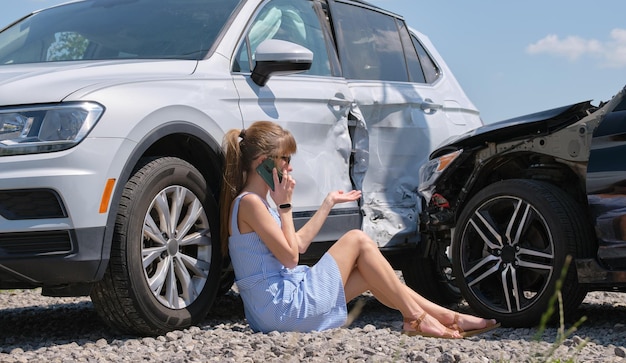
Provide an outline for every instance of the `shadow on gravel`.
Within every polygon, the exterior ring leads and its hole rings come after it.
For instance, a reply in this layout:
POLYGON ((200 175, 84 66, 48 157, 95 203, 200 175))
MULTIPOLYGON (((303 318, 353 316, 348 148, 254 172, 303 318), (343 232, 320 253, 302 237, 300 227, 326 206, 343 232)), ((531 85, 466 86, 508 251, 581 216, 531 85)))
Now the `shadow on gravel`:
POLYGON ((580 330, 586 330, 584 329, 603 331, 607 333, 607 328, 612 329, 615 333, 619 333, 626 338, 626 294, 622 293, 610 293, 616 297, 611 300, 602 303, 592 302, 583 302, 577 310, 577 316, 587 316, 587 321, 583 323, 580 330))
MULTIPOLYGON (((7 353, 16 348, 20 348, 24 351, 32 351, 44 347, 49 347, 68 344, 74 342, 80 346, 90 343, 95 343, 99 340, 104 339, 109 343, 115 342, 121 344, 130 339, 141 339, 142 337, 121 333, 107 326, 98 316, 91 301, 84 302, 38 305, 16 308, 10 308, 0 309, 0 352, 7 353)), ((230 292, 226 295, 217 298, 215 304, 206 320, 201 322, 200 327, 209 330, 217 324, 238 322, 245 325, 243 306, 238 296, 230 292)), ((20 298, 18 293, 15 298, 20 298)), ((49 299, 54 302, 54 297, 49 299)))
POLYGON ((68 303, 0 310, 0 350, 5 352, 9 349, 20 348, 25 351, 34 350, 42 347, 46 347, 73 342, 80 344, 102 338, 109 339, 114 337, 118 339, 123 337, 111 335, 108 327, 98 318, 91 302, 82 302, 78 303, 68 303))
MULTIPOLYGON (((44 347, 68 344, 74 342, 80 346, 104 339, 109 343, 121 344, 130 339, 141 338, 113 331, 99 319, 90 300, 84 302, 52 304, 0 309, 0 352, 9 352, 13 349, 20 348, 25 351, 31 351, 44 347)), ((578 316, 586 315, 588 319, 574 335, 589 339, 600 345, 614 344, 621 347, 626 339, 626 299, 624 294, 613 294, 610 299, 592 300, 585 301, 578 310, 578 316)), ((225 295, 218 297, 207 318, 198 325, 202 330, 209 330, 221 324, 230 325, 233 329, 245 331, 249 329, 245 320, 243 304, 238 294, 232 290, 225 295)), ((401 315, 398 311, 388 308, 369 295, 365 294, 359 298, 364 302, 361 312, 348 328, 363 328, 370 324, 379 329, 388 329, 393 332, 399 332, 401 328, 401 315)), ((471 339, 499 340, 504 339, 517 339, 532 340, 537 330, 533 328, 527 329, 501 328, 486 336, 471 339)), ((549 341, 556 331, 556 327, 550 327, 546 331, 542 340, 549 341)), ((471 313, 466 304, 460 304, 449 308, 458 311, 471 313)), ((350 310, 356 304, 352 302, 348 306, 350 310)), ((566 329, 572 324, 566 323, 566 329)), ((15 298, 21 298, 18 293, 15 298)))

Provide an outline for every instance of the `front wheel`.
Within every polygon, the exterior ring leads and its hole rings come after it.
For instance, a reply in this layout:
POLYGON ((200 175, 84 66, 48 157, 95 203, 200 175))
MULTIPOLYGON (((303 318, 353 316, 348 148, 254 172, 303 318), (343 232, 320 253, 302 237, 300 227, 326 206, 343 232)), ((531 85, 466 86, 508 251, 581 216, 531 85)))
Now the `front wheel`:
POLYGON ((90 296, 101 318, 111 326, 125 332, 149 335, 155 335, 187 327, 198 322, 205 317, 215 298, 219 285, 221 269, 221 256, 219 252, 217 206, 201 173, 186 161, 171 156, 150 160, 143 160, 143 164, 126 183, 120 203, 116 221, 109 265, 104 277, 96 286, 90 296))
MULTIPOLYGON (((452 244, 453 267, 457 283, 469 305, 480 315, 496 319, 505 325, 519 327, 536 325, 546 310, 568 255, 578 257, 591 254, 593 242, 590 224, 581 208, 568 194, 548 183, 531 180, 505 180, 488 186, 470 200, 459 217, 452 244)), ((571 263, 561 289, 564 312, 567 316, 580 305, 587 291, 577 283, 575 266, 571 263)))

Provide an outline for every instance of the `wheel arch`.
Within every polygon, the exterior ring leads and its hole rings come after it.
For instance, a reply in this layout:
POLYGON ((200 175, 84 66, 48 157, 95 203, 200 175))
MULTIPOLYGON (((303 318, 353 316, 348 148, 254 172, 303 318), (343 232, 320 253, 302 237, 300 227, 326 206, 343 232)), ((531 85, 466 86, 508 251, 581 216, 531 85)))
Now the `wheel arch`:
POLYGON ((97 274, 96 279, 102 278, 107 268, 110 255, 116 217, 118 210, 118 203, 122 195, 126 183, 139 165, 141 159, 146 157, 171 156, 181 158, 196 167, 204 177, 216 201, 218 201, 221 179, 223 160, 220 143, 211 135, 201 128, 188 122, 180 121, 172 121, 154 130, 145 136, 137 145, 126 161, 119 176, 110 200, 102 253, 102 262, 97 274))

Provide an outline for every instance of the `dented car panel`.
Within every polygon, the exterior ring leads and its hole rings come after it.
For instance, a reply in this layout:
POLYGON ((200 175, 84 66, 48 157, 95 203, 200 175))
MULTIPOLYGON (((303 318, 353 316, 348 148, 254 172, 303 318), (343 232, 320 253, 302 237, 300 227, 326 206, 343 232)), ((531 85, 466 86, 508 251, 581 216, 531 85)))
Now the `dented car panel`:
POLYGON ((363 193, 363 229, 381 246, 391 247, 417 243, 420 239, 418 224, 421 202, 418 190, 420 166, 427 161, 429 153, 450 136, 460 134, 483 125, 477 110, 462 90, 446 64, 428 38, 414 29, 411 34, 426 48, 438 67, 439 75, 432 84, 410 83, 375 83, 368 81, 349 81, 349 86, 359 109, 357 123, 365 127, 361 132, 368 140, 357 139, 355 174, 365 168, 361 189, 363 193))
POLYGON ((564 266, 566 254, 575 258, 568 272, 568 282, 563 291, 567 314, 581 303, 585 290, 615 289, 626 292, 626 203, 624 183, 626 179, 626 159, 623 155, 626 147, 626 101, 624 88, 610 100, 598 106, 583 102, 488 125, 451 139, 432 153, 430 161, 420 169, 420 191, 425 200, 425 208, 420 218, 432 258, 445 255, 453 268, 455 278, 449 282, 459 287, 469 304, 485 315, 491 315, 509 325, 521 326, 536 323, 542 310, 546 308, 559 270, 564 266))
POLYGON ((366 172, 362 189, 364 193, 362 209, 364 213, 363 229, 381 245, 388 243, 392 245, 418 241, 419 235, 417 229, 418 214, 422 208, 418 192, 418 181, 419 168, 426 160, 431 150, 442 141, 445 136, 458 133, 472 125, 481 125, 477 113, 468 112, 469 116, 474 115, 476 119, 461 126, 457 126, 448 115, 451 111, 443 107, 444 101, 438 92, 427 88, 408 85, 382 85, 378 87, 367 84, 358 84, 351 83, 350 87, 357 101, 368 131, 369 157, 368 169, 376 172, 366 172), (423 110, 424 99, 429 99, 440 106, 437 110, 423 110))

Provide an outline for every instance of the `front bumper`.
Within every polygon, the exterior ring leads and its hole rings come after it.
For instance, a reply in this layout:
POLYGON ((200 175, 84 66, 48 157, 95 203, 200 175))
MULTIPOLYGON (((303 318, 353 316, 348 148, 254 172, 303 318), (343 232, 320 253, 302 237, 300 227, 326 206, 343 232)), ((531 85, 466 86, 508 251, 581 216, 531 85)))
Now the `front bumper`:
POLYGON ((43 287, 44 295, 61 296, 87 295, 91 283, 100 279, 104 272, 104 268, 108 263, 108 256, 103 256, 104 227, 73 230, 51 231, 37 232, 25 232, 14 234, 0 234, 0 289, 27 288, 43 287))
POLYGON ((89 284, 102 278, 108 262, 110 247, 105 236, 109 210, 99 212, 105 185, 109 178, 117 179, 123 165, 116 165, 115 160, 126 160, 115 155, 122 147, 123 139, 86 139, 79 145, 69 150, 53 153, 0 157, 0 288, 23 288, 44 287, 44 291, 59 291, 54 295, 71 295, 71 285, 89 284))

